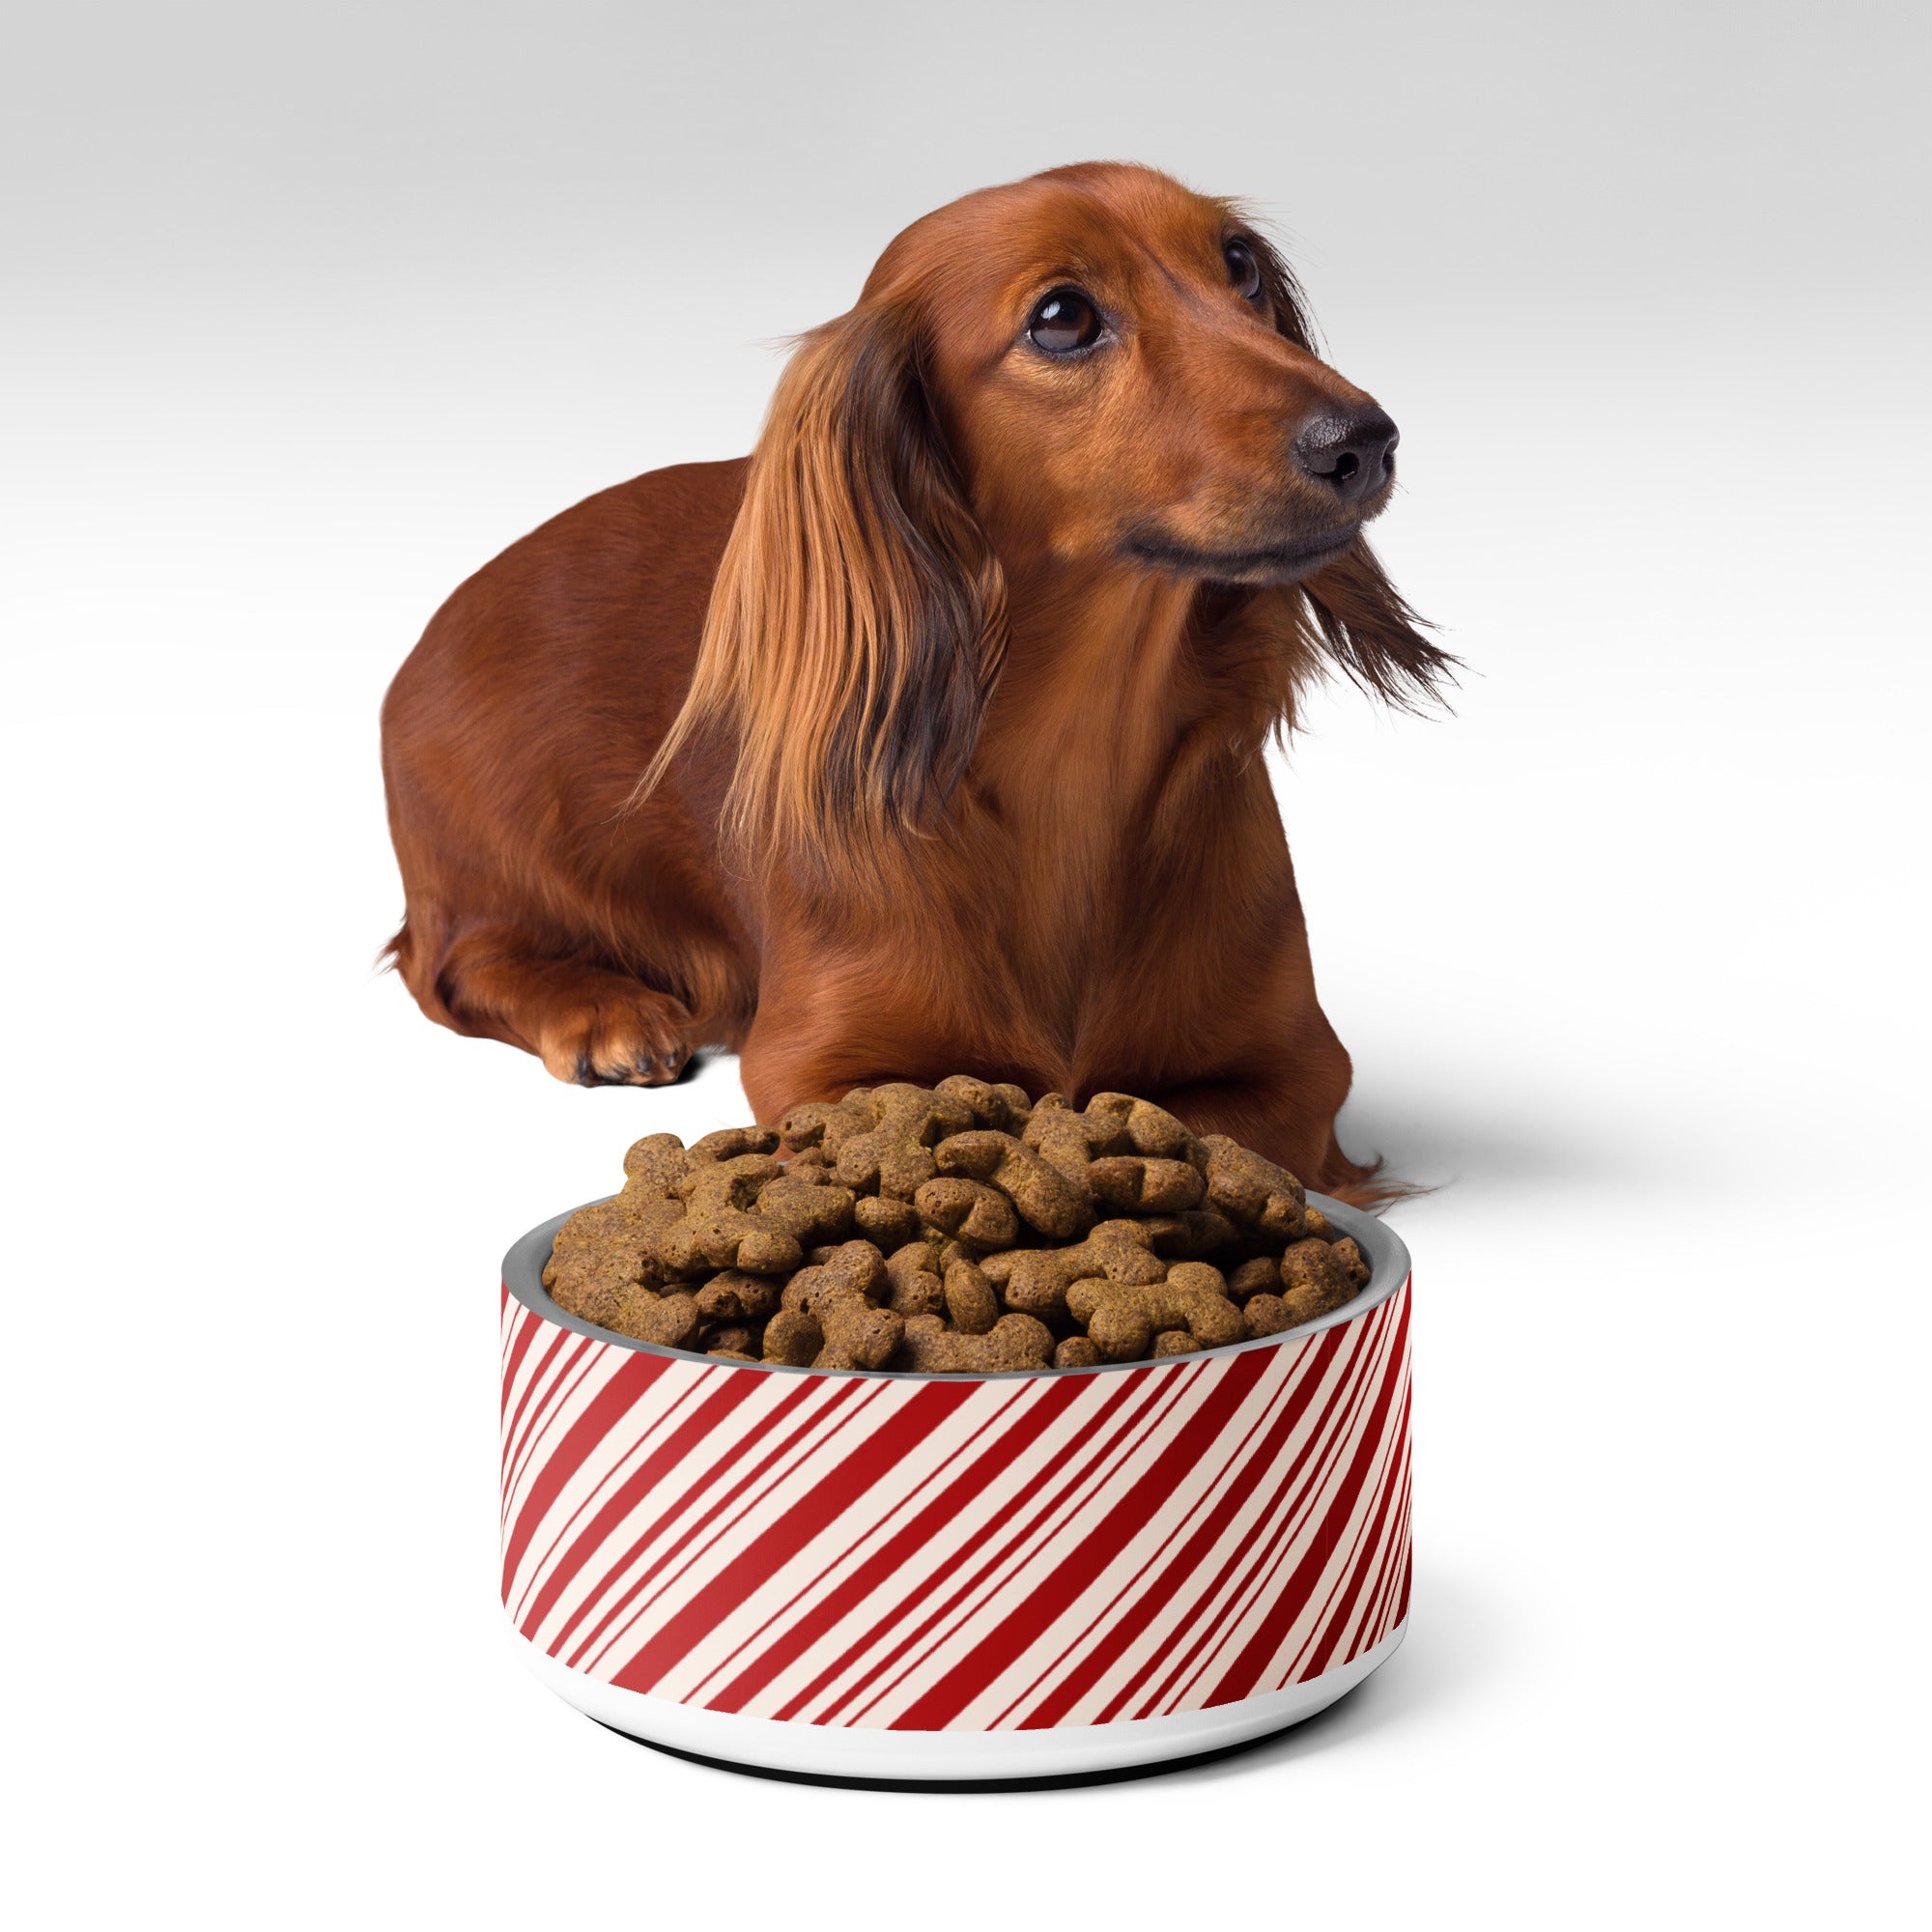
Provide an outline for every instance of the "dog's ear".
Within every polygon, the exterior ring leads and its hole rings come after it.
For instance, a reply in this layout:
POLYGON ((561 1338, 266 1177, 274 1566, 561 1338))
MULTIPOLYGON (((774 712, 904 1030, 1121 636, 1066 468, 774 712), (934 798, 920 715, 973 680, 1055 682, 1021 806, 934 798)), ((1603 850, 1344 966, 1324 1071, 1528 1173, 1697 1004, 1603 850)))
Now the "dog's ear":
POLYGON ((1365 538, 1358 538, 1337 561, 1311 575, 1297 587, 1308 608, 1326 656, 1362 687, 1398 705, 1410 709, 1420 700, 1441 700, 1441 685, 1452 682, 1460 662, 1421 635, 1426 625, 1391 582, 1365 538))
POLYGON ((969 509, 937 430, 921 373, 916 327, 907 311, 878 304, 863 306, 804 337, 782 376, 750 467, 746 496, 718 570, 688 699, 643 782, 654 785, 684 740, 702 727, 720 727, 736 737, 736 766, 724 811, 725 835, 742 850, 779 847, 819 865, 878 858, 930 822, 963 776, 1005 645, 1005 580, 969 509))

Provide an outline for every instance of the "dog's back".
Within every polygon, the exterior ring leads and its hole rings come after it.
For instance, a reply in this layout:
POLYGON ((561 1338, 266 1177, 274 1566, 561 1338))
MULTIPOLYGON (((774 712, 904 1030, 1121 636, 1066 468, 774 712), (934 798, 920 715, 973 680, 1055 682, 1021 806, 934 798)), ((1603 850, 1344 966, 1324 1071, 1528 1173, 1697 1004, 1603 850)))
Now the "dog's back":
POLYGON ((408 914, 390 948, 401 975, 427 1013, 445 1024, 575 1061, 596 1047, 543 1046, 506 1023, 517 1002, 477 999, 477 969, 515 957, 579 962, 586 932, 605 936, 608 963, 652 967, 683 1005, 728 1014, 747 1002, 737 923, 708 865, 716 815, 690 808, 706 790, 702 748, 686 756, 687 784, 665 788, 626 816, 633 790, 684 698, 719 558, 743 494, 746 463, 743 459, 661 469, 593 496, 523 537, 462 584, 438 611, 392 684, 383 710, 383 753, 390 824, 407 893, 408 914), (470 994, 454 1011, 443 990, 458 978, 470 994))

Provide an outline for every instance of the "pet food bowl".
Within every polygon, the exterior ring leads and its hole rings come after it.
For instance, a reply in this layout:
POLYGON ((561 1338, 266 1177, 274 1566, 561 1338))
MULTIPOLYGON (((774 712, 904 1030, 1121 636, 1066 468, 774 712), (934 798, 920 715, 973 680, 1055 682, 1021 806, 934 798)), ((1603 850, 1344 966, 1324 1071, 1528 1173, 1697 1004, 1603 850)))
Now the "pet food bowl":
POLYGON ((605 1332, 560 1310, 539 1281, 561 1215, 522 1238, 505 1259, 502 1311, 502 1597, 526 1661, 569 1704, 639 1742, 715 1764, 810 1780, 928 1787, 1104 1778, 1232 1749, 1309 1718, 1365 1680, 1403 1640, 1409 1589, 1408 1255, 1399 1237, 1372 1216, 1313 1197, 1372 1264, 1370 1285, 1346 1306, 1296 1330, 1218 1350, 1085 1370, 954 1377, 819 1371, 695 1357, 605 1332))

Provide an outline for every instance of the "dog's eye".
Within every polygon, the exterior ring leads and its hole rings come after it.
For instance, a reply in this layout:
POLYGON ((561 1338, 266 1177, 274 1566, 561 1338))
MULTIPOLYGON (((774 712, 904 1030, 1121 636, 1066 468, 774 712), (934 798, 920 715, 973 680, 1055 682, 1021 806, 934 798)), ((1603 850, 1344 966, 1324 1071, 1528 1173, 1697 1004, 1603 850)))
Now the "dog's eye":
POLYGON ((1224 244, 1223 252, 1231 281, 1237 294, 1251 301, 1257 300, 1262 294, 1263 280, 1260 263, 1253 249, 1246 242, 1232 239, 1224 244))
POLYGON ((1037 303, 1027 326, 1027 334, 1037 347, 1050 354, 1065 355, 1090 346, 1099 335, 1102 322, 1093 301, 1078 290, 1062 288, 1047 295, 1037 303))

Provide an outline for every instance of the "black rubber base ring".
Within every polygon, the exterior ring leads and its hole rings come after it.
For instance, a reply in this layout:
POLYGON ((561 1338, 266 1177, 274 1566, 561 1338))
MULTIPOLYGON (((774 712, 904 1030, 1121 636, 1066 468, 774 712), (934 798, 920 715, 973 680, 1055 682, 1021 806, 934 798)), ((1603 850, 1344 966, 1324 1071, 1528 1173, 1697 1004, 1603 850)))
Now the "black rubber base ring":
POLYGON ((1203 1766, 1244 1753, 1323 1715, 1319 1712, 1241 1742, 1187 1755, 1142 1764, 1086 1772, 1032 1776, 978 1779, 874 1778, 787 1770, 718 1758, 661 1744, 594 1719, 606 1729, 639 1746, 714 1770, 773 1780, 843 1789, 923 1793, 987 1793, 1041 1791, 1074 1788, 1138 1779, 1203 1766))

